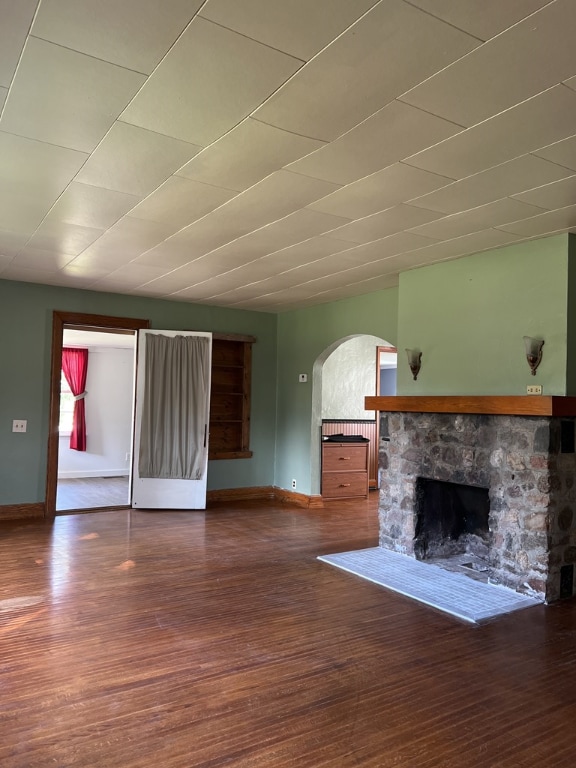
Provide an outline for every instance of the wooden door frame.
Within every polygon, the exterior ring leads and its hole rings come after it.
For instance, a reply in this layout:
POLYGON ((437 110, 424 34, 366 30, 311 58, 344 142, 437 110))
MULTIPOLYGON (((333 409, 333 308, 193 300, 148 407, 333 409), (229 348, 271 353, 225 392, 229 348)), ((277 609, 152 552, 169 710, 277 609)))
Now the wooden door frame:
POLYGON ((72 312, 53 311, 50 387, 49 418, 45 507, 45 518, 55 518, 56 509, 59 437, 60 387, 62 359, 63 333, 65 325, 80 326, 97 331, 101 330, 134 331, 150 327, 150 321, 146 319, 129 318, 72 312))
MULTIPOLYGON (((376 396, 380 396, 380 356, 381 352, 392 352, 397 354, 397 348, 393 346, 377 346, 376 351, 376 386, 375 388, 376 396)), ((375 411, 376 425, 376 446, 377 454, 379 457, 380 435, 380 418, 379 411, 375 411)), ((379 469, 378 467, 376 472, 377 478, 377 486, 379 489, 379 469)))
POLYGON ((380 356, 381 352, 386 352, 397 353, 397 348, 393 346, 386 346, 382 345, 376 347, 376 386, 375 388, 376 396, 380 396, 380 356))

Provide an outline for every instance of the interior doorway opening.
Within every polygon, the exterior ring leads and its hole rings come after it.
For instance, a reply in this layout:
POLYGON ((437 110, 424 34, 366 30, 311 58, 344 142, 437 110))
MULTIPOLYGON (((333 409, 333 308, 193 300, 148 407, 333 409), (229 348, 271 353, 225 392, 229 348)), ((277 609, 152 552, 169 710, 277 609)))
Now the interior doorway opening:
POLYGON ((363 334, 358 334, 340 339, 329 346, 319 355, 314 364, 313 371, 311 434, 311 491, 313 495, 319 494, 321 490, 321 438, 323 419, 351 421, 369 420, 374 422, 375 430, 374 445, 371 446, 377 457, 378 438, 377 433, 378 414, 364 410, 364 396, 378 394, 380 390, 381 372, 383 364, 389 369, 395 385, 395 347, 382 338, 363 334))
MULTIPOLYGON (((94 333, 99 332, 114 333, 118 335, 134 336, 137 330, 149 328, 149 321, 145 319, 127 318, 70 312, 54 311, 53 315, 50 389, 50 399, 47 470, 45 507, 46 517, 51 518, 56 514, 57 506, 60 443, 61 378, 62 374, 62 352, 64 345, 65 329, 94 333)), ((93 495, 93 502, 86 507, 69 508, 65 511, 81 511, 88 508, 106 509, 129 505, 129 496, 124 504, 111 503, 95 504, 93 495)), ((132 412, 129 417, 133 423, 132 412)), ((132 399, 134 390, 132 387, 132 399)))
POLYGON ((109 329, 98 329, 65 325, 63 331, 63 350, 85 350, 87 363, 84 403, 85 407, 86 439, 85 451, 72 446, 73 411, 76 399, 64 372, 61 377, 56 512, 107 507, 127 506, 130 501, 131 463, 134 404, 136 337, 135 332, 109 329))

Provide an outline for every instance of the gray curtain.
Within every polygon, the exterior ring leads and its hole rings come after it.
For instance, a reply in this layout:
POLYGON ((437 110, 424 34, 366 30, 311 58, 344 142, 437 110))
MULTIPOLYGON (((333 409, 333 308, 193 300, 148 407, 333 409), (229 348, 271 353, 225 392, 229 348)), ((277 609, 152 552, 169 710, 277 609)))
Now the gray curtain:
POLYGON ((202 477, 207 451, 207 423, 210 338, 202 336, 182 336, 170 337, 157 334, 146 334, 145 380, 139 452, 139 477, 198 480, 202 477))

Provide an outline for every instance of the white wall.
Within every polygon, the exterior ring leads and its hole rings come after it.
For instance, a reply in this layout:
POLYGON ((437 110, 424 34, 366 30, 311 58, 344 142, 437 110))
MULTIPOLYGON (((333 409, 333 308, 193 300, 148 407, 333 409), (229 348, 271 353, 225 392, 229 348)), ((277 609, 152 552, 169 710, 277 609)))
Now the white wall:
POLYGON ((58 478, 96 477, 129 475, 129 462, 125 456, 131 452, 134 363, 134 352, 130 349, 95 347, 89 349, 89 354, 86 389, 87 394, 85 401, 87 429, 87 452, 80 452, 69 449, 69 437, 61 437, 59 443, 58 478))
POLYGON ((376 347, 385 343, 377 337, 364 335, 347 340, 334 350, 326 360, 322 372, 322 419, 351 419, 366 420, 375 418, 375 412, 364 410, 364 398, 368 395, 374 395, 376 391, 377 353, 376 347))

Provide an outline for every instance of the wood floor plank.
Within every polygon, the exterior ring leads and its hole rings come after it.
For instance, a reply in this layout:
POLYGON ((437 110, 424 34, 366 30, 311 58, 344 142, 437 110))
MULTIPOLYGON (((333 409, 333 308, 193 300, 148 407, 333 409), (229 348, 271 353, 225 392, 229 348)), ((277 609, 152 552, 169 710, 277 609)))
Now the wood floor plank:
POLYGON ((533 607, 476 628, 317 561, 317 555, 377 545, 377 501, 373 493, 368 500, 334 502, 319 511, 266 502, 237 502, 201 512, 123 510, 57 517, 53 524, 41 521, 17 521, 0 524, 0 764, 4 768, 66 767, 83 768, 358 768, 529 768, 568 768, 574 765, 576 697, 576 603, 533 607))

